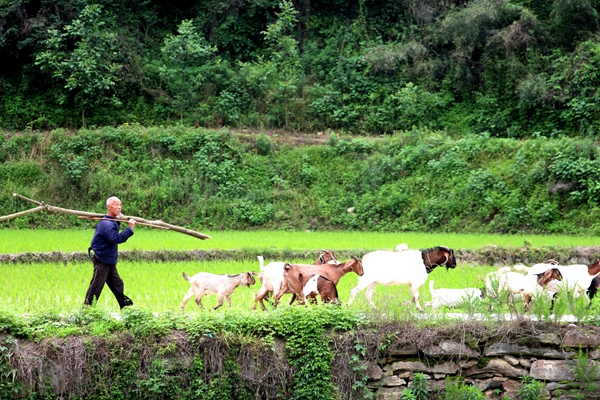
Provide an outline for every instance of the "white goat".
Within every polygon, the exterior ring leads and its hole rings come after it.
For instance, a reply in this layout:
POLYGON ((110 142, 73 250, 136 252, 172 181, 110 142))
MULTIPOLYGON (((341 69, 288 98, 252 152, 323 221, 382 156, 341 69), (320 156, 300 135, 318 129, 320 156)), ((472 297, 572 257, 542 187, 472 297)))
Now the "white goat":
POLYGON ((351 291, 348 304, 352 303, 359 292, 366 288, 366 297, 369 303, 375 308, 372 298, 377 283, 387 286, 405 284, 409 286, 412 297, 416 307, 419 311, 423 311, 419 299, 419 288, 426 282, 428 275, 435 267, 444 265, 448 268, 456 268, 456 262, 453 249, 443 246, 439 246, 425 250, 386 251, 380 250, 368 253, 363 258, 364 275, 359 277, 357 286, 351 291))
POLYGON ((408 245, 405 243, 401 243, 396 246, 395 251, 401 252, 399 251, 405 251, 409 249, 408 245))
POLYGON ((196 303, 203 309, 202 300, 204 294, 218 294, 218 304, 213 308, 216 309, 222 306, 224 298, 231 308, 231 303, 230 296, 238 286, 251 286, 256 282, 252 272, 246 272, 234 275, 228 275, 226 274, 220 275, 204 272, 198 273, 190 278, 184 271, 183 276, 186 281, 190 282, 191 286, 184 298, 181 305, 181 309, 184 310, 188 300, 195 296, 196 303))
MULTIPOLYGON (((263 301, 270 295, 278 294, 282 287, 285 262, 271 262, 265 266, 263 256, 258 255, 257 258, 259 262, 262 278, 261 282, 262 286, 256 294, 253 309, 256 309, 257 303, 260 303, 262 310, 267 311, 263 301)), ((338 265, 339 261, 334 256, 333 252, 327 250, 323 250, 319 257, 315 260, 315 264, 327 264, 338 265)))
MULTIPOLYGON (((490 273, 486 276, 486 288, 488 293, 491 297, 498 298, 498 294, 503 291, 508 292, 509 296, 506 301, 514 303, 516 294, 522 296, 526 309, 529 309, 530 303, 532 297, 541 294, 548 285, 555 280, 559 282, 562 278, 561 272, 553 264, 551 268, 538 274, 531 274, 525 275, 522 273, 511 271, 509 267, 505 267, 501 268, 497 271, 490 273)), ((519 266, 516 270, 525 271, 529 269, 524 266, 519 266)))
POLYGON ((551 268, 557 268, 562 275, 562 281, 552 281, 547 286, 547 290, 552 293, 567 292, 572 292, 574 297, 577 298, 589 288, 592 281, 600 272, 600 260, 590 265, 580 264, 563 266, 543 263, 533 265, 529 270, 528 275, 537 274, 546 271, 551 268))
POLYGON ((430 302, 425 303, 425 307, 432 307, 432 310, 443 306, 450 307, 456 307, 466 303, 471 303, 482 296, 482 292, 480 289, 472 288, 455 289, 451 288, 434 289, 434 280, 430 280, 429 287, 432 298, 430 302))

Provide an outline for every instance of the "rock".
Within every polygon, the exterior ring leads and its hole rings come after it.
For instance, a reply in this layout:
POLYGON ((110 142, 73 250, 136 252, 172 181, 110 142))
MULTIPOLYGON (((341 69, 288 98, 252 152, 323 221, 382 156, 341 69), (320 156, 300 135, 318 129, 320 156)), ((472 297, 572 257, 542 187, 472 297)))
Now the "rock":
POLYGON ((400 399, 402 392, 407 388, 401 387, 395 387, 393 388, 383 388, 377 391, 376 394, 375 399, 378 400, 393 400, 400 399))
POLYGON ((520 386, 520 383, 516 381, 512 380, 508 380, 502 383, 503 392, 504 390, 503 396, 512 399, 516 399, 517 397, 518 390, 520 386))
POLYGON ((574 374, 571 366, 567 360, 537 360, 531 364, 530 375, 537 380, 558 381, 567 380, 572 381, 574 378, 574 374))
POLYGON ((403 362, 405 361, 400 361, 392 364, 392 368, 395 375, 398 372, 405 371, 422 372, 426 372, 430 369, 422 362, 418 361, 413 362, 409 361, 403 362))
POLYGON ((530 349, 531 351, 529 355, 534 356, 538 358, 546 358, 562 360, 566 358, 570 358, 576 354, 575 352, 560 351, 555 349, 547 348, 540 348, 538 349, 530 349))
POLYGON ((495 356, 514 355, 530 354, 529 347, 511 344, 498 343, 494 343, 485 349, 484 356, 489 357, 495 356))
POLYGON ((418 354, 418 350, 416 346, 412 345, 399 345, 395 346, 393 345, 388 348, 387 353, 391 356, 411 356, 416 355, 418 354))
POLYGON ((509 355, 506 355, 502 358, 506 361, 513 366, 515 366, 519 364, 519 362, 517 358, 513 356, 509 355))
POLYGON ((523 366, 525 368, 529 369, 531 366, 532 361, 528 359, 523 358, 519 358, 519 365, 523 366))
POLYGON ((459 365, 462 369, 466 369, 471 368, 477 365, 477 361, 473 360, 469 360, 469 361, 460 362, 459 365))
POLYGON ((570 357, 576 353, 572 352, 565 352, 550 348, 529 348, 525 346, 500 343, 495 343, 486 348, 483 354, 488 357, 497 356, 513 355, 514 356, 533 356, 542 358, 563 359, 570 357))
POLYGON ((447 363, 440 364, 436 364, 432 367, 430 369, 428 372, 437 373, 442 373, 448 375, 450 375, 457 374, 459 370, 459 366, 452 362, 445 362, 447 363))
POLYGON ((494 390, 488 390, 484 392, 483 393, 485 399, 488 400, 504 400, 501 394, 498 393, 496 389, 492 389, 494 390))
POLYGON ((504 378, 499 378, 495 377, 491 379, 481 380, 479 380, 473 384, 476 387, 483 392, 489 389, 492 389, 502 387, 502 383, 508 379, 504 378))
POLYGON ((447 362, 439 364, 436 364, 431 367, 426 366, 423 362, 416 361, 414 362, 396 362, 392 364, 392 368, 394 372, 394 375, 400 375, 407 372, 412 373, 422 372, 425 373, 435 373, 454 374, 458 373, 459 369, 458 365, 452 362, 447 362))
POLYGON ((403 371, 397 374, 396 375, 400 378, 405 379, 409 379, 411 376, 411 372, 409 371, 403 371))
POLYGON ((441 341, 439 345, 433 345, 423 349, 423 353, 431 357, 447 357, 470 358, 478 358, 480 355, 480 353, 468 347, 462 343, 451 341, 445 340, 447 341, 441 341))
POLYGON ((465 375, 470 376, 476 376, 481 379, 487 377, 492 377, 495 375, 499 375, 507 377, 517 378, 528 374, 528 371, 524 369, 511 366, 509 363, 502 359, 498 359, 494 358, 484 367, 480 368, 475 367, 469 369, 465 371, 465 375), (484 375, 488 373, 488 376, 484 375))
POLYGON ((544 344, 559 345, 561 344, 561 340, 557 334, 553 333, 541 333, 536 337, 539 342, 544 344))
POLYGON ((597 347, 600 343, 600 335, 593 331, 587 331, 582 328, 576 328, 574 329, 570 329, 565 335, 562 344, 564 347, 579 348, 593 348, 597 347))
POLYGON ((367 376, 369 380, 377 380, 381 379, 383 375, 383 371, 382 370, 377 364, 373 363, 368 363, 367 370, 367 376))
POLYGON ((393 376, 385 377, 383 380, 383 385, 387 387, 404 386, 406 385, 406 380, 402 379, 395 375, 391 375, 393 376))
POLYGON ((503 376, 513 378, 519 378, 523 376, 528 374, 528 371, 524 369, 514 367, 504 360, 502 359, 492 359, 482 370, 486 372, 491 372, 503 376))

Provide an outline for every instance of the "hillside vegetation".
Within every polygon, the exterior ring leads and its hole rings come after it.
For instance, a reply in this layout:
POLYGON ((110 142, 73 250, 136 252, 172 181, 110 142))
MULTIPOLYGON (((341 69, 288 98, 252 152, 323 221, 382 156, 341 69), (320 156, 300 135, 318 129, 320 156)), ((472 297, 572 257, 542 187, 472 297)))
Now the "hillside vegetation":
MULTIPOLYGON (((30 204, 11 196, 16 193, 60 207, 101 212, 109 195, 121 196, 129 214, 207 230, 284 229, 500 233, 555 233, 585 235, 600 235, 599 214, 600 168, 596 144, 590 139, 561 138, 557 139, 541 138, 522 140, 475 135, 454 138, 443 132, 419 130, 378 138, 348 137, 331 134, 320 144, 287 144, 286 136, 240 133, 190 128, 145 128, 125 126, 92 130, 68 131, 64 130, 0 135, 0 216, 32 208, 30 204)), ((84 223, 57 213, 37 213, 0 223, 0 227, 35 227, 62 228, 84 223)))
POLYGON ((593 136, 598 134, 600 71, 599 0, 432 0, 402 1, 393 0, 309 1, 267 0, 166 2, 162 0, 128 1, 81 0, 35 1, 5 0, 0 6, 0 127, 13 130, 117 126, 126 123, 148 126, 182 124, 186 126, 281 129, 311 133, 331 129, 358 134, 386 134, 414 128, 445 129, 455 133, 488 133, 491 137, 593 136))

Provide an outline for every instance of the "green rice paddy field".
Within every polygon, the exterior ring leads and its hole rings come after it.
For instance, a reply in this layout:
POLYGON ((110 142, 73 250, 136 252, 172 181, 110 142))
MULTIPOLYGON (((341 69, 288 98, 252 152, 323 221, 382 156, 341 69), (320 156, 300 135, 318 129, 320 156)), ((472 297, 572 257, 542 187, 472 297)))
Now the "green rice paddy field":
MULTIPOLYGON (((480 235, 441 234, 340 232, 279 232, 265 231, 243 232, 202 232, 213 237, 204 241, 175 232, 140 227, 129 241, 119 246, 121 250, 243 250, 255 256, 243 261, 153 262, 140 262, 122 261, 117 268, 125 283, 125 292, 139 307, 156 312, 179 309, 183 297, 190 286, 182 277, 182 272, 192 275, 202 271, 220 274, 233 274, 245 271, 259 271, 259 264, 255 257, 268 249, 281 249, 318 251, 323 248, 334 251, 358 249, 393 249, 398 243, 407 243, 409 247, 417 249, 443 245, 456 249, 474 249, 485 246, 517 247, 526 242, 534 246, 594 246, 600 243, 600 238, 594 237, 480 235)), ((61 263, 18 264, 8 263, 0 264, 0 311, 20 313, 69 312, 80 308, 92 273, 91 262, 65 264, 61 263)), ((51 231, 47 230, 0 230, 0 253, 8 254, 25 252, 86 251, 94 231, 91 226, 88 230, 51 231)), ((464 264, 459 258, 456 270, 436 269, 430 275, 437 287, 484 287, 485 275, 495 267, 464 264)), ((407 286, 381 287, 376 288, 374 299, 376 304, 404 304, 411 300, 407 286)), ((232 296, 233 308, 250 310, 253 304, 254 295, 261 285, 257 282, 252 288, 238 288, 232 296)), ((353 272, 342 278, 338 286, 341 300, 345 304, 358 278, 353 272)), ((118 306, 110 290, 106 287, 97 305, 110 311, 118 311, 118 306)), ((363 293, 352 306, 358 309, 368 307, 363 293)), ((206 296, 202 303, 208 308, 216 304, 216 296, 206 296)), ((430 299, 427 283, 420 290, 422 302, 430 299)), ((189 312, 201 312, 191 300, 185 309, 189 312)), ((289 262, 311 262, 314 260, 296 259, 289 262)), ((282 299, 287 302, 288 294, 282 299)))

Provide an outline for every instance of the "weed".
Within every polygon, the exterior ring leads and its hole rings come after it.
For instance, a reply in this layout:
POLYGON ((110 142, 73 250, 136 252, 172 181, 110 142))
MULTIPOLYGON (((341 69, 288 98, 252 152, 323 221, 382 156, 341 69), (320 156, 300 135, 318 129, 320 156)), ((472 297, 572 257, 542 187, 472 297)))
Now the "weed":
POLYGON ((428 378, 425 374, 421 373, 416 373, 413 379, 412 383, 407 389, 403 391, 401 396, 401 400, 429 400, 429 383, 428 378))
POLYGON ((545 384, 535 379, 530 376, 523 376, 520 387, 517 393, 520 400, 541 400, 547 398, 547 391, 545 391, 545 384))
POLYGON ((453 379, 447 376, 445 384, 445 393, 444 400, 484 400, 485 397, 481 391, 476 387, 465 384, 465 382, 458 379, 453 379))

